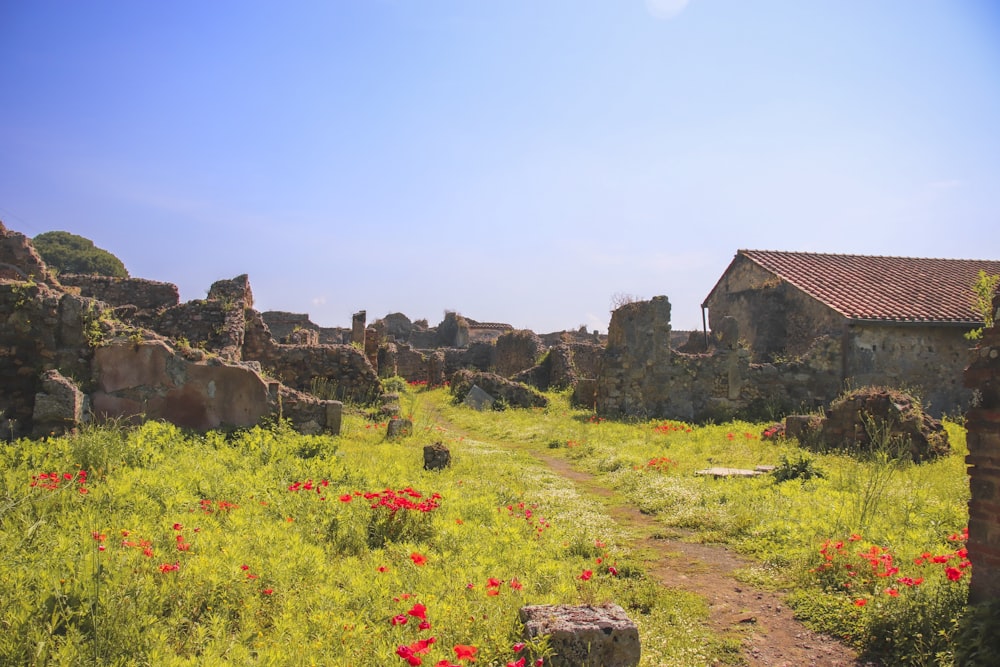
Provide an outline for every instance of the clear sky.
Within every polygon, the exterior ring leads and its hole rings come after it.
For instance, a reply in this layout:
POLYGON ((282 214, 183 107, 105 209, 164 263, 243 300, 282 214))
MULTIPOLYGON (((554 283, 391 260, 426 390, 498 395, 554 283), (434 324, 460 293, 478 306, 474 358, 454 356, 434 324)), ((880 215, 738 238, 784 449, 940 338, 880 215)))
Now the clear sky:
POLYGON ((990 0, 331 0, 321 2, 185 1, 180 2, 0 0, 0 220, 28 236, 59 229, 84 236, 120 257, 133 276, 176 283, 184 300, 202 298, 213 281, 248 273, 259 310, 305 312, 323 326, 349 326, 352 312, 366 308, 369 321, 396 311, 437 324, 446 310, 542 333, 581 326, 606 332, 613 295, 669 296, 675 329, 701 328, 700 304, 739 248, 1000 260, 1000 4, 990 0))

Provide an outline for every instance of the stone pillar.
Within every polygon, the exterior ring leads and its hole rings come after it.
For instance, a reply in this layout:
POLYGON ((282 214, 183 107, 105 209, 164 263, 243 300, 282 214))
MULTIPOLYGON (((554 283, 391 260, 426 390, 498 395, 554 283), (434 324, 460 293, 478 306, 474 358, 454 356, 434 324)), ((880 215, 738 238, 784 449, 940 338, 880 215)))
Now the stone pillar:
POLYGON ((985 329, 972 362, 965 372, 965 385, 974 391, 971 406, 966 415, 967 441, 969 452, 966 460, 969 467, 971 495, 969 503, 969 537, 967 546, 972 568, 969 603, 973 604, 1000 599, 1000 327, 996 326, 1000 318, 1000 293, 993 299, 994 325, 985 329))
POLYGON ((364 351, 365 340, 366 318, 366 310, 361 310, 353 315, 352 322, 351 344, 359 344, 364 351))

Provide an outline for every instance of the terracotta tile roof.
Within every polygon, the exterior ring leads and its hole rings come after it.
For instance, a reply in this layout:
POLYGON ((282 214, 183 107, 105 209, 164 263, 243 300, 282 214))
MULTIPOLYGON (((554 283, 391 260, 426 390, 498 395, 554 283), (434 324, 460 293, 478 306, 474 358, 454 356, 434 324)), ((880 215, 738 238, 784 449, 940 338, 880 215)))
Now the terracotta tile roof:
POLYGON ((741 250, 737 252, 848 318, 900 322, 968 323, 981 321, 970 307, 971 288, 981 269, 992 275, 1000 275, 1000 261, 988 260, 935 259, 752 250, 741 250))

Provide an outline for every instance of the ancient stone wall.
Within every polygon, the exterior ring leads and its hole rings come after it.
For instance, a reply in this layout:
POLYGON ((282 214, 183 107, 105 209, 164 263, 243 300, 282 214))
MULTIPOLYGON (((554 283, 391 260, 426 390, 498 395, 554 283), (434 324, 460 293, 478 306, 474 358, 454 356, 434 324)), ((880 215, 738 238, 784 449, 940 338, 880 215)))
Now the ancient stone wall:
POLYGON ((93 353, 92 344, 97 343, 102 335, 100 319, 107 306, 95 300, 58 291, 43 284, 20 281, 0 281, 0 423, 0 437, 9 437, 12 427, 15 435, 30 434, 35 395, 42 391, 43 372, 56 369, 88 389, 90 382, 90 360, 93 353))
POLYGON ((294 332, 303 329, 318 330, 318 327, 310 321, 308 314, 303 314, 280 311, 265 311, 260 314, 275 340, 280 342, 294 332))
POLYGON ((499 336, 495 343, 495 365, 496 373, 505 377, 511 377, 520 372, 535 366, 545 352, 545 348, 540 338, 531 331, 520 330, 506 332, 499 336))
POLYGON ((97 299, 115 307, 131 305, 142 310, 157 311, 179 305, 179 294, 177 286, 169 283, 133 278, 118 278, 92 275, 72 274, 62 274, 59 281, 64 287, 78 287, 81 295, 97 299))
POLYGON ((294 344, 350 344, 351 329, 342 327, 321 327, 310 320, 308 314, 302 314, 279 311, 267 311, 260 313, 276 341, 294 344), (313 332, 317 332, 315 337, 306 332, 313 332))
POLYGON ((1000 325, 1000 292, 993 299, 994 326, 985 330, 964 377, 965 384, 972 392, 971 408, 966 413, 967 442, 969 453, 966 460, 969 466, 971 497, 969 504, 969 537, 967 545, 970 560, 973 564, 970 588, 970 604, 1000 599, 1000 325))
POLYGON ((0 221, 0 278, 19 280, 29 280, 44 283, 48 285, 58 286, 59 282, 52 271, 45 265, 27 237, 17 232, 9 230, 0 221))
POLYGON ((667 418, 688 421, 723 420, 737 415, 762 419, 794 409, 811 409, 835 397, 842 389, 840 347, 839 341, 828 337, 820 338, 802 357, 781 363, 751 364, 749 351, 739 345, 716 347, 704 354, 686 354, 669 350, 669 304, 663 296, 651 301, 628 304, 614 312, 609 330, 609 345, 597 378, 597 411, 610 416, 638 416, 648 418, 667 418))
POLYGON ((577 342, 569 344, 573 366, 579 378, 596 378, 600 370, 605 346, 590 342, 577 342))
POLYGON ((304 392, 311 392, 317 382, 322 385, 324 398, 367 402, 375 399, 380 393, 380 384, 376 372, 363 352, 351 345, 296 345, 280 344, 274 341, 260 313, 251 309, 247 311, 242 356, 245 361, 258 362, 264 370, 292 388, 304 392))
POLYGON ((857 387, 875 385, 904 388, 919 395, 925 410, 936 416, 944 414, 958 414, 970 403, 971 391, 963 386, 962 373, 971 360, 971 344, 964 336, 965 328, 949 326, 889 326, 873 324, 855 324, 848 327, 844 347, 845 353, 844 374, 850 384, 857 387))

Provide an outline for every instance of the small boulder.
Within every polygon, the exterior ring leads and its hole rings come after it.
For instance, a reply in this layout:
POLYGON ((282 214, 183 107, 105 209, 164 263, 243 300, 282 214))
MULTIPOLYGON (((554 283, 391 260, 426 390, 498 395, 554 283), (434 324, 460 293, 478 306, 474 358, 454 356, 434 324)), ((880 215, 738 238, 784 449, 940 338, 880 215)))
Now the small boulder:
POLYGON ((439 441, 431 445, 425 446, 423 450, 424 458, 424 470, 441 470, 451 465, 451 456, 449 448, 439 441))

